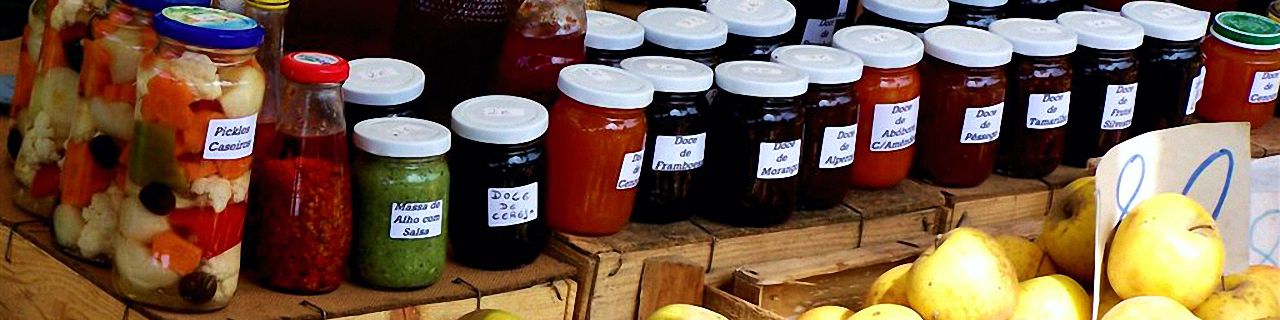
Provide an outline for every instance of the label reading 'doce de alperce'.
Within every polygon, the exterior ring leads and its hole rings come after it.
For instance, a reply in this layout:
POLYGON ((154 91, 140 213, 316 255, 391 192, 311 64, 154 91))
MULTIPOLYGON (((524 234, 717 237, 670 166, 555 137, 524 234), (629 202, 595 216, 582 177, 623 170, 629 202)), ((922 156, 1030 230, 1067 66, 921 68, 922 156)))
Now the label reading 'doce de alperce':
POLYGON ((389 235, 391 239, 418 239, 434 237, 442 235, 443 209, 443 200, 438 200, 431 202, 405 203, 391 203, 391 217, 389 235))

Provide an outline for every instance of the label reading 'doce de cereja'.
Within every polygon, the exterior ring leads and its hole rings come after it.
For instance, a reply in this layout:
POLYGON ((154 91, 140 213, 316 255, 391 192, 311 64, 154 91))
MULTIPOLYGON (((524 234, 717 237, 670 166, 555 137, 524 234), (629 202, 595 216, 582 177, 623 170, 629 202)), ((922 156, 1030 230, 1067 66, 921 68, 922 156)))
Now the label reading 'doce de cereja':
POLYGON ((523 186, 508 188, 489 188, 487 197, 488 201, 488 211, 489 215, 488 222, 488 227, 502 227, 523 224, 535 220, 538 215, 538 183, 534 182, 523 186))
POLYGON ((757 179, 780 179, 794 177, 798 172, 800 160, 800 146, 801 140, 797 140, 773 143, 769 142, 761 142, 759 148, 757 179))
POLYGON ((393 239, 418 239, 434 237, 442 235, 443 211, 443 200, 438 200, 431 202, 405 203, 391 203, 391 216, 389 236, 393 239))
POLYGON ((244 158, 250 156, 254 148, 254 138, 257 120, 257 114, 235 119, 214 119, 209 121, 205 139, 203 158, 210 160, 232 160, 244 158))
POLYGON ((918 97, 907 102, 887 104, 879 104, 875 105, 870 144, 870 150, 874 152, 883 152, 899 150, 909 147, 915 142, 920 99, 918 97))
POLYGON ((623 190, 635 188, 638 184, 640 175, 643 165, 644 154, 645 150, 643 148, 635 152, 625 154, 623 158, 616 186, 616 190, 623 190))
POLYGON ((1111 85, 1107 86, 1107 92, 1105 98, 1103 112, 1101 119, 1100 128, 1103 130, 1118 130, 1125 129, 1131 126, 1133 122, 1135 106, 1135 102, 1137 95, 1138 83, 1124 85, 1111 85))

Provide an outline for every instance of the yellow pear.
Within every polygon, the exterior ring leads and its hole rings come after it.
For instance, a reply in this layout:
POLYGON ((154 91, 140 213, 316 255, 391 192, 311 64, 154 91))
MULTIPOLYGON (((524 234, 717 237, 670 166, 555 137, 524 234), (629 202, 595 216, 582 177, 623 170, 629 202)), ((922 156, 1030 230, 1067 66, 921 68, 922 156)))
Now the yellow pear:
POLYGON ((922 318, 913 310, 904 306, 895 304, 878 304, 863 309, 846 320, 922 320, 922 318))
POLYGON ((1212 217, 1196 201, 1175 192, 1154 195, 1142 202, 1123 219, 1116 231, 1108 255, 1106 272, 1111 286, 1120 297, 1126 299, 1139 296, 1164 296, 1178 302, 1188 309, 1193 309, 1207 298, 1218 288, 1224 266, 1225 248, 1212 217))
POLYGON ((1084 285, 1091 286, 1094 280, 1094 263, 1096 211, 1095 177, 1085 177, 1072 182, 1060 192, 1055 193, 1052 207, 1043 226, 1038 242, 1043 246, 1044 250, 1056 264, 1057 270, 1084 285))
POLYGON ((854 315, 853 311, 847 308, 839 306, 822 306, 808 310, 800 315, 796 320, 844 320, 854 315))
POLYGON ((864 308, 874 305, 881 304, 892 304, 905 305, 909 304, 907 293, 909 286, 909 272, 913 263, 906 263, 890 269, 876 279, 872 284, 864 298, 863 305, 864 308))
POLYGON ((911 307, 925 319, 932 320, 986 319, 1007 319, 1011 317, 1018 298, 1018 284, 1014 269, 995 240, 985 233, 974 228, 962 227, 948 233, 940 245, 926 249, 913 265, 909 273, 908 299, 911 307))
POLYGON ((659 308, 646 318, 648 320, 728 320, 728 318, 716 312, 697 306, 685 304, 672 304, 659 308))
POLYGON ((1280 303, 1270 287, 1274 285, 1280 285, 1280 283, 1267 283, 1265 279, 1246 273, 1228 276, 1223 283, 1223 291, 1218 291, 1211 295, 1194 310, 1195 315, 1205 320, 1261 319, 1270 319, 1274 317, 1280 317, 1280 303))
POLYGON ((1122 301, 1109 311, 1101 320, 1200 320, 1177 301, 1161 296, 1141 296, 1128 299, 1122 301))
POLYGON ((1034 278, 1020 283, 1020 290, 1017 307, 1014 312, 1013 320, 1089 320, 1092 316, 1091 299, 1081 285, 1065 275, 1050 275, 1034 278))
POLYGON ((1022 237, 1006 235, 996 237, 996 240, 1004 250, 1006 256, 1017 271, 1017 276, 1019 281, 1025 281, 1040 276, 1049 275, 1057 273, 1050 258, 1034 243, 1022 237))

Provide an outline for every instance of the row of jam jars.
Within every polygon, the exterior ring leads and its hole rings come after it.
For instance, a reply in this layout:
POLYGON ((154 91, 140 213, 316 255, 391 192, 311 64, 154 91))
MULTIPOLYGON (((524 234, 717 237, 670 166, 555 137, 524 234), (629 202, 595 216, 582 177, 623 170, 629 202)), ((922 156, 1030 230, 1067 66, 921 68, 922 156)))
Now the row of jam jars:
POLYGON ((585 63, 595 64, 618 67, 621 61, 638 55, 640 46, 644 43, 644 29, 635 21, 616 14, 592 10, 588 10, 586 14, 588 27, 585 36, 586 58, 585 63))
POLYGON ((871 189, 893 188, 909 174, 916 151, 915 145, 917 134, 922 78, 917 66, 924 54, 924 43, 917 37, 905 31, 879 26, 855 26, 839 30, 834 39, 834 46, 859 56, 865 64, 862 78, 855 87, 859 99, 858 124, 854 161, 850 183, 854 188, 871 189))
POLYGON ((971 187, 979 185, 993 173, 997 156, 1008 83, 1004 67, 1012 60, 1012 45, 1006 40, 987 31, 974 28, 957 26, 941 26, 928 30, 923 37, 927 56, 924 73, 931 76, 922 89, 920 148, 916 163, 920 177, 933 184, 946 187, 971 187))
POLYGON ((547 221, 552 228, 558 231, 579 235, 598 236, 617 233, 625 227, 631 216, 643 165, 647 125, 645 109, 653 100, 654 88, 649 82, 622 69, 598 65, 582 64, 564 68, 560 73, 558 84, 562 95, 552 108, 547 136, 547 189, 555 191, 547 195, 547 221))
POLYGON ((1089 159, 1102 156, 1111 148, 1133 136, 1130 128, 1133 122, 1139 82, 1139 59, 1136 50, 1144 41, 1144 33, 1140 25, 1122 17, 1094 12, 1069 12, 1060 16, 1057 22, 1078 35, 1078 50, 1072 55, 1073 79, 1072 97, 1067 128, 1068 143, 1064 155, 1063 164, 1075 167, 1084 167, 1089 159))
POLYGON ((182 6, 166 8, 154 17, 153 25, 160 38, 157 48, 142 58, 137 77, 138 99, 122 213, 113 256, 114 284, 120 294, 133 301, 175 310, 196 311, 214 310, 227 306, 237 286, 240 267, 242 229, 247 206, 256 116, 262 105, 265 77, 253 54, 262 40, 263 30, 249 17, 215 9, 182 6))
POLYGON ((863 13, 857 17, 855 25, 869 25, 882 26, 902 30, 918 35, 933 27, 942 25, 947 18, 950 7, 950 3, 946 0, 862 0, 863 13))
POLYGON ((695 214, 701 193, 708 183, 705 162, 708 125, 708 101, 706 97, 714 81, 712 69, 691 60, 667 57, 645 56, 627 59, 622 62, 622 68, 650 82, 655 90, 653 101, 646 109, 646 120, 648 129, 644 151, 647 162, 643 166, 632 220, 645 223, 668 223, 686 220, 695 214))
POLYGON ((728 36, 728 26, 724 21, 703 11, 680 8, 659 8, 645 11, 637 17, 637 21, 644 29, 645 43, 642 47, 642 52, 647 55, 672 57, 692 60, 713 68, 724 60, 720 57, 720 48, 726 45, 728 36))
POLYGON ((1009 0, 950 0, 949 11, 946 22, 949 25, 967 26, 976 28, 987 29, 994 22, 1005 18, 1009 0))
POLYGON ((855 87, 862 76, 864 62, 854 54, 834 48, 808 45, 796 45, 780 48, 773 53, 773 61, 808 74, 809 88, 803 100, 805 119, 805 128, 800 171, 799 207, 808 210, 822 210, 834 207, 841 203, 847 191, 848 180, 852 173, 858 129, 858 111, 859 101, 855 87))
POLYGON ((723 46, 721 56, 726 61, 750 60, 755 61, 769 61, 771 52, 787 42, 787 33, 792 30, 796 20, 796 9, 788 0, 712 0, 707 3, 707 12, 723 20, 728 25, 728 34, 727 43, 723 46))
POLYGON ((561 69, 567 66, 583 62, 585 58, 585 47, 584 40, 587 27, 586 7, 583 0, 524 0, 515 9, 508 25, 502 51, 497 61, 497 72, 491 84, 492 90, 499 93, 525 97, 548 105, 555 99, 557 78, 561 69))
POLYGON ((713 192, 709 192, 709 202, 717 205, 706 213, 712 218, 735 226, 758 227, 775 225, 786 221, 797 208, 804 129, 805 111, 802 102, 809 85, 808 76, 793 68, 770 62, 746 61, 721 63, 715 70, 715 79, 719 91, 712 107, 707 155, 709 174, 720 180, 713 192))
POLYGON ((1276 109, 1276 101, 1280 86, 1280 24, 1254 14, 1235 12, 1225 12, 1215 16, 1210 35, 1203 43, 1207 72, 1204 91, 1208 92, 1197 105, 1197 115, 1202 119, 1215 122, 1248 121, 1254 129, 1261 127, 1271 120, 1276 109))
POLYGON ((1008 82, 1005 109, 1006 118, 1002 122, 1002 135, 999 156, 997 160, 997 171, 1008 176, 1023 178, 1040 178, 1053 172, 1060 164, 1067 139, 1066 128, 1072 96, 1072 73, 1070 55, 1077 50, 1077 38, 1076 34, 1051 21, 1017 18, 1000 20, 992 24, 990 31, 1010 42, 1013 48, 1012 60, 1006 69, 1008 82))
POLYGON ((1140 69, 1139 80, 1143 88, 1138 92, 1133 128, 1133 136, 1152 131, 1180 126, 1191 123, 1196 104, 1200 100, 1205 78, 1204 55, 1201 51, 1201 43, 1207 31, 1210 16, 1208 12, 1198 11, 1170 3, 1150 1, 1136 1, 1125 5, 1122 9, 1123 16, 1143 27, 1145 38, 1138 51, 1140 69))

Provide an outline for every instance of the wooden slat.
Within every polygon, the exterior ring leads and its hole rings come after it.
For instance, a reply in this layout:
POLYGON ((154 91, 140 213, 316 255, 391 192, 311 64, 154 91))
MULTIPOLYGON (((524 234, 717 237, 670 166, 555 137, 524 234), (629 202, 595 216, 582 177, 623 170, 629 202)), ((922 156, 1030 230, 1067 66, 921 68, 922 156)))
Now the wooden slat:
POLYGON ((839 206, 832 209, 820 211, 799 211, 787 222, 778 226, 766 228, 738 228, 696 217, 694 222, 703 228, 715 238, 708 281, 714 283, 728 279, 736 268, 744 265, 766 261, 818 255, 838 250, 857 248, 860 232, 860 222, 858 216, 849 207, 839 206))
POLYGON ((1060 189, 1065 187, 1072 182, 1080 178, 1090 175, 1089 169, 1066 166, 1059 166, 1055 171, 1046 176, 1039 179, 1053 189, 1060 189))
POLYGON ((641 279, 639 305, 637 315, 643 317, 664 306, 671 304, 700 304, 703 299, 706 267, 704 263, 696 263, 678 256, 664 256, 647 259, 644 263, 641 279))
POLYGON ((777 314, 746 301, 715 286, 707 284, 705 293, 703 306, 709 309, 717 312, 733 320, 784 320, 787 319, 777 314))
POLYGON ((865 219, 871 219, 926 210, 943 206, 946 200, 942 194, 933 189, 913 180, 906 180, 892 188, 881 190, 851 190, 844 200, 845 204, 861 215, 865 219))
MULTIPOLYGON (((126 315, 125 305, 47 253, 21 234, 14 234, 11 243, 9 235, 12 230, 9 226, 0 225, 0 248, 7 248, 8 260, 0 260, 0 318, 17 319, 120 319, 126 315)), ((41 229, 33 232, 49 233, 43 225, 22 225, 23 230, 41 229)), ((129 310, 127 317, 131 319, 144 319, 137 311, 129 310)))
POLYGON ((1048 211, 1052 199, 1048 184, 1040 180, 1011 178, 999 175, 994 175, 981 185, 971 188, 944 188, 934 187, 946 197, 948 210, 942 232, 961 226, 975 227, 996 234, 1016 234, 1023 235, 1027 232, 1038 232, 1044 216, 1048 211))
POLYGON ((936 235, 942 231, 944 212, 943 208, 931 208, 923 210, 890 216, 861 220, 861 235, 858 247, 863 247, 894 242, 904 238, 915 238, 936 235))
POLYGON ((1251 136, 1253 144, 1253 158, 1259 158, 1280 155, 1280 118, 1276 118, 1271 120, 1268 124, 1261 128, 1251 130, 1251 136))

